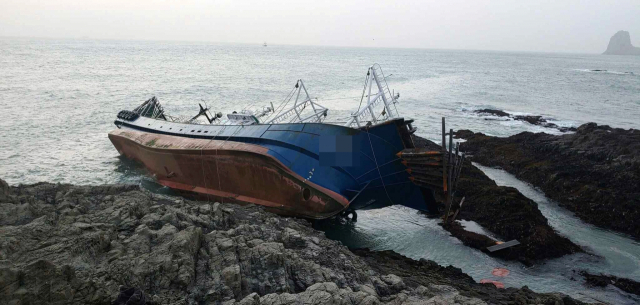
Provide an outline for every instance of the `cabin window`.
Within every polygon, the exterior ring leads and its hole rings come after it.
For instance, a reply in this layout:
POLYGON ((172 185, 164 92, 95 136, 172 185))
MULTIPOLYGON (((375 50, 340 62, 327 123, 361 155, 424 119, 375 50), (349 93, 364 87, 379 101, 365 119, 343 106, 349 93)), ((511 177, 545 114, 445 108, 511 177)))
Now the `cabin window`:
POLYGON ((191 130, 191 132, 195 132, 195 130, 191 130))
POLYGON ((200 131, 202 130, 198 130, 198 133, 202 132, 200 131))
POLYGON ((207 133, 209 132, 205 130, 204 134, 205 133, 207 133))

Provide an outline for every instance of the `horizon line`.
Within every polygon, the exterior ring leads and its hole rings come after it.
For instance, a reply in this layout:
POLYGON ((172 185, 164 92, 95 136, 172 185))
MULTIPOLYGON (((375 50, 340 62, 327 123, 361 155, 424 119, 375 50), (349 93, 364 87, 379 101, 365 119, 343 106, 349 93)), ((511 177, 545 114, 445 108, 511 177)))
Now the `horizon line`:
POLYGON ((223 44, 262 45, 267 42, 269 46, 273 45, 278 46, 311 47, 344 48, 382 49, 396 49, 419 50, 463 51, 474 51, 514 53, 531 53, 554 54, 561 54, 602 55, 602 52, 568 51, 542 51, 520 50, 475 49, 466 49, 427 47, 399 47, 377 46, 361 46, 339 45, 326 45, 304 44, 278 43, 268 43, 268 41, 264 41, 259 43, 245 42, 232 42, 224 41, 202 40, 184 40, 162 39, 128 38, 99 38, 87 36, 73 37, 62 37, 58 36, 54 37, 42 36, 22 36, 0 35, 0 38, 23 39, 31 39, 86 40, 120 41, 159 42, 175 42, 200 43, 223 44))

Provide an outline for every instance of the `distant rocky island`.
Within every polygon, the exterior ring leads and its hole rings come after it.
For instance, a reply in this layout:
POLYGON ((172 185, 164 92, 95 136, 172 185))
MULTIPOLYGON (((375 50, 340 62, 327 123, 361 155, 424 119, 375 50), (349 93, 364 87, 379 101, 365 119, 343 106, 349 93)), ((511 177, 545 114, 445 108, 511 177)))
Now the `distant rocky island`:
POLYGON ((602 54, 607 55, 640 55, 640 48, 632 46, 629 32, 625 31, 619 31, 614 35, 612 36, 608 45, 607 50, 602 54))

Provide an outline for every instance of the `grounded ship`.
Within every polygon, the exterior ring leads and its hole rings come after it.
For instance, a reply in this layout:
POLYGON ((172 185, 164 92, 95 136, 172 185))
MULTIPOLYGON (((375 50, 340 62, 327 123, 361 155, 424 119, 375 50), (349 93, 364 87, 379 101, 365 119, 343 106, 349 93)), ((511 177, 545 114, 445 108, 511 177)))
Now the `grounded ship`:
POLYGON ((200 105, 200 113, 191 119, 174 118, 168 115, 154 96, 132 111, 122 110, 115 121, 117 129, 109 133, 109 138, 120 154, 142 162, 163 186, 211 200, 245 202, 261 205, 278 214, 315 219, 324 219, 339 215, 356 218, 355 210, 375 209, 397 204, 424 211, 434 211, 437 207, 436 197, 441 198, 458 169, 454 164, 461 164, 460 159, 450 153, 414 148, 411 135, 415 132, 411 121, 399 116, 396 107, 398 95, 391 94, 379 64, 375 64, 368 69, 361 102, 367 101, 343 123, 325 123, 328 109, 311 99, 302 80, 298 80, 294 88, 281 105, 268 107, 258 112, 246 111, 228 114, 224 121, 221 113, 211 115, 207 108, 200 105))

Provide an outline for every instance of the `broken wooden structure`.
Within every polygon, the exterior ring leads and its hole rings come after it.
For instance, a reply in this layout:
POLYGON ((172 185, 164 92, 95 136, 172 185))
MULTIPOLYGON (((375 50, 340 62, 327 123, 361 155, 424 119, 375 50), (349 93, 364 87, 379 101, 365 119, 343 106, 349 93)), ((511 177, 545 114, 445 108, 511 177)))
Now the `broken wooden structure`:
POLYGON ((444 216, 445 222, 449 222, 449 216, 456 189, 457 184, 465 158, 464 153, 461 153, 459 143, 453 144, 453 128, 447 134, 446 130, 445 119, 443 116, 442 121, 442 147, 440 151, 427 151, 418 148, 406 149, 397 154, 403 159, 402 163, 406 165, 411 176, 411 180, 417 185, 440 192, 440 196, 445 206, 445 212, 444 216), (447 136, 449 137, 447 146, 447 136))

